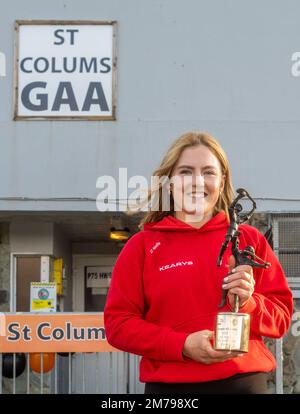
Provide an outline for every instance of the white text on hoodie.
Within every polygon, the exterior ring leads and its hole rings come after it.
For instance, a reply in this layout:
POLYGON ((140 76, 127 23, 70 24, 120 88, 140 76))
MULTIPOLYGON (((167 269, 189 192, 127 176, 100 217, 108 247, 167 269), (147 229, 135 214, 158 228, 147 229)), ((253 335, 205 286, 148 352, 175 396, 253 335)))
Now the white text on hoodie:
POLYGON ((181 262, 171 263, 173 264, 163 266, 158 269, 161 271, 182 266, 186 266, 193 265, 193 261, 189 261, 185 262, 183 261, 179 261, 181 262))

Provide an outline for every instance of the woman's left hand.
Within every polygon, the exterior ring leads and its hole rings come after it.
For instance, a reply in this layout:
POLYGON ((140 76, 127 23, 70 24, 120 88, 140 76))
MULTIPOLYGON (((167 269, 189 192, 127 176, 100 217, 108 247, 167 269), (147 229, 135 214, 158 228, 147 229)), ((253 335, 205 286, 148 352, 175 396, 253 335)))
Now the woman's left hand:
POLYGON ((230 256, 229 261, 229 265, 230 273, 233 273, 224 278, 222 288, 228 291, 228 297, 229 303, 232 309, 234 308, 234 296, 235 294, 239 296, 239 306, 242 307, 251 297, 254 291, 255 281, 253 275, 253 270, 251 266, 247 265, 240 265, 235 267, 235 260, 234 256, 230 256))

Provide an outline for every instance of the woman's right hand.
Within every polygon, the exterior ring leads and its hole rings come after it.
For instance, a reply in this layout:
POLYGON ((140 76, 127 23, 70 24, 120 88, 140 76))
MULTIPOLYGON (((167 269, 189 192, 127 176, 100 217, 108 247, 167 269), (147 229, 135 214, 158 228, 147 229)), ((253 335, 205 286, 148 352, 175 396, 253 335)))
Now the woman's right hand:
POLYGON ((214 363, 221 362, 243 355, 235 352, 225 351, 220 351, 214 350, 211 342, 214 336, 214 332, 207 330, 201 330, 203 331, 198 331, 191 334, 186 338, 183 349, 183 355, 191 359, 201 363, 209 365, 214 363))

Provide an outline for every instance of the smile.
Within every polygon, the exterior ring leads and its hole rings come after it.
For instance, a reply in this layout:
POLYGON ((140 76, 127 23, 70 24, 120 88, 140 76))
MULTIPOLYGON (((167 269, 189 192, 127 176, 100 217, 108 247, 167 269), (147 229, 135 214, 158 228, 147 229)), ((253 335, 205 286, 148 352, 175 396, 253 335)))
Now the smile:
POLYGON ((187 193, 188 198, 189 197, 193 197, 197 199, 202 199, 207 197, 207 193, 187 193))

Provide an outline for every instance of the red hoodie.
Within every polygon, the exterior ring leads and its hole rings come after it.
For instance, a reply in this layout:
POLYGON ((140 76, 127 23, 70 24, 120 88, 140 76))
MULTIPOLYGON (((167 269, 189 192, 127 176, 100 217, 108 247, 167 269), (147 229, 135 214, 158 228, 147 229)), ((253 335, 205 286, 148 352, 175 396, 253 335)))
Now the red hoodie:
POLYGON ((143 356, 140 366, 140 381, 145 382, 198 382, 222 379, 240 373, 261 371, 266 372, 275 369, 275 359, 262 340, 262 336, 278 338, 284 335, 288 330, 291 318, 293 305, 292 296, 280 263, 262 234, 254 227, 247 225, 240 225, 239 248, 243 249, 249 245, 253 246, 257 255, 264 260, 272 263, 269 269, 253 268, 255 282, 255 291, 249 301, 239 311, 251 314, 250 344, 248 353, 227 361, 206 365, 184 357, 182 353, 185 340, 190 333, 202 330, 213 330, 217 312, 231 310, 228 304, 221 308, 217 308, 221 300, 222 280, 228 272, 228 259, 231 254, 230 244, 224 256, 222 266, 217 268, 217 258, 228 227, 228 223, 225 213, 221 212, 199 229, 193 227, 171 216, 167 216, 158 222, 145 224, 144 230, 134 235, 126 244, 118 258, 115 266, 104 312, 105 327, 108 343, 121 350, 143 356))

